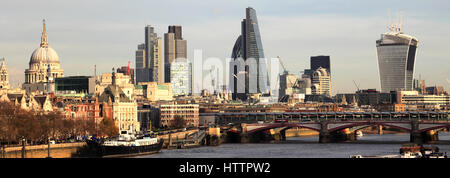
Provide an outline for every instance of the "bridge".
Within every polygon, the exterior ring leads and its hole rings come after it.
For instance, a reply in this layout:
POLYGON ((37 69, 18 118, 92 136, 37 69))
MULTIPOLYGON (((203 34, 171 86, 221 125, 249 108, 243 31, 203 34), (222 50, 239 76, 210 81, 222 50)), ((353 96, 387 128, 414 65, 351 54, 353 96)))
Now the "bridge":
POLYGON ((386 126, 403 130, 410 133, 410 141, 417 143, 424 143, 438 140, 438 133, 433 131, 443 128, 450 128, 450 117, 449 112, 286 112, 282 113, 278 113, 201 113, 200 116, 214 116, 216 125, 221 126, 226 129, 228 127, 227 132, 245 138, 261 139, 265 133, 272 129, 279 129, 283 139, 285 139, 285 130, 291 128, 306 128, 319 132, 319 142, 323 143, 352 140, 356 140, 355 132, 360 129, 370 126, 386 126))

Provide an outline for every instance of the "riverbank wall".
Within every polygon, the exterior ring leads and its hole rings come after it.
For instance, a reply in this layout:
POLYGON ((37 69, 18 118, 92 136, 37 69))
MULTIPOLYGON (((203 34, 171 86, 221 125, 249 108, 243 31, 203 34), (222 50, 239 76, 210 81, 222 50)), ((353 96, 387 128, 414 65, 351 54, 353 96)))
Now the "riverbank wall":
MULTIPOLYGON (((82 147, 87 143, 83 142, 78 142, 76 143, 71 143, 51 144, 50 147, 50 157, 55 158, 70 158, 72 153, 75 153, 78 147, 82 147)), ((25 148, 25 153, 24 157, 27 158, 44 158, 48 157, 48 145, 26 145, 25 148)), ((20 146, 16 147, 6 147, 4 151, 6 151, 0 155, 1 158, 22 158, 22 148, 23 147, 20 146)))

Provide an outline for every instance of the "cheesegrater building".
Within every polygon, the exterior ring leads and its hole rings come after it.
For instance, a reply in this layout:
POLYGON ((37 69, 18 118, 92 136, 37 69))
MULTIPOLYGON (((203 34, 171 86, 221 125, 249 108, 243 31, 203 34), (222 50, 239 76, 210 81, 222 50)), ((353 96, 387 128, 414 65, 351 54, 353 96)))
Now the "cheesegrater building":
POLYGON ((266 60, 264 57, 264 53, 257 20, 256 11, 252 7, 246 8, 246 18, 241 23, 241 34, 237 39, 233 48, 230 64, 229 88, 233 94, 233 99, 247 100, 248 95, 258 93, 265 94, 269 93, 270 87, 268 76, 266 60))
POLYGON ((381 91, 384 92, 396 91, 400 91, 404 90, 409 91, 413 89, 413 77, 414 73, 415 61, 416 50, 418 45, 418 41, 415 37, 404 34, 398 24, 395 28, 391 24, 390 32, 381 35, 381 39, 376 41, 378 60, 379 73, 380 77, 381 91))

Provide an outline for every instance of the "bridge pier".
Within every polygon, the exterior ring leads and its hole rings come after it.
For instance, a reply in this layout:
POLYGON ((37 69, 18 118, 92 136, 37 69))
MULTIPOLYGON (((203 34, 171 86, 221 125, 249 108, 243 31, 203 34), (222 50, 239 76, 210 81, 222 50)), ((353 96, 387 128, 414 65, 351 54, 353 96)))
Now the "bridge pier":
POLYGON ((429 143, 434 141, 438 141, 438 133, 433 130, 422 132, 419 131, 419 123, 416 121, 415 121, 411 122, 411 123, 410 142, 422 144, 420 143, 429 143))
POLYGON ((220 128, 208 128, 206 134, 205 138, 206 140, 206 145, 211 146, 215 146, 220 145, 221 141, 221 139, 220 128))
POLYGON ((329 143, 331 141, 330 136, 331 138, 331 134, 328 131, 328 122, 320 122, 321 130, 320 128, 319 137, 319 143, 329 143))
POLYGON ((281 139, 281 141, 286 141, 286 129, 284 129, 280 131, 281 139))
POLYGON ((382 125, 378 125, 378 133, 379 135, 383 135, 383 126, 382 125))

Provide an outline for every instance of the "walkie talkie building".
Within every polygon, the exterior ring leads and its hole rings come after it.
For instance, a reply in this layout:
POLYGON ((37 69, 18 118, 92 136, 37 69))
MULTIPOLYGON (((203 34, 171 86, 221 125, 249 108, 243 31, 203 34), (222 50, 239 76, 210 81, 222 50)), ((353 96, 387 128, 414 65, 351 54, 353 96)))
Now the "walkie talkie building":
POLYGON ((246 18, 241 23, 241 34, 236 41, 232 53, 232 60, 230 63, 230 89, 233 94, 233 99, 238 98, 242 100, 246 100, 249 94, 253 94, 258 93, 265 94, 269 93, 270 87, 268 76, 267 66, 262 44, 255 10, 252 7, 246 8, 246 18))
POLYGON ((400 28, 396 28, 395 32, 391 26, 391 31, 387 33, 381 35, 381 39, 376 41, 378 60, 379 73, 380 77, 381 91, 383 92, 398 91, 404 90, 408 91, 413 89, 413 78, 414 72, 416 51, 418 43, 418 40, 414 37, 404 34, 401 32, 400 28))

